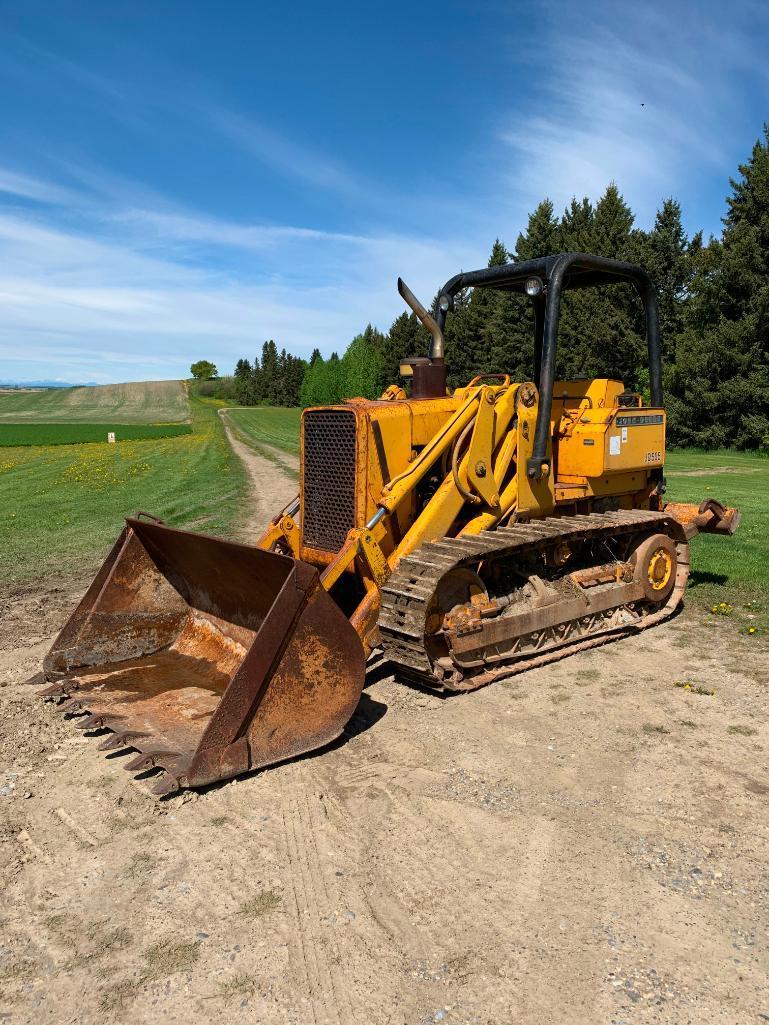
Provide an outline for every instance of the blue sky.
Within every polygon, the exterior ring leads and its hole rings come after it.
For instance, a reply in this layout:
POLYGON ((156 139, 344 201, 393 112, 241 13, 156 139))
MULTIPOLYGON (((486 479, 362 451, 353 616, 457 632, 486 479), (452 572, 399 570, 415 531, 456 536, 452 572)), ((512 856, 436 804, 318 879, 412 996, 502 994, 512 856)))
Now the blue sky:
POLYGON ((224 372, 268 338, 298 353, 339 350, 369 321, 385 329, 403 307, 394 287, 399 273, 427 300, 450 274, 484 264, 496 234, 512 247, 529 211, 547 194, 561 210, 573 195, 596 197, 615 179, 643 227, 667 194, 681 200, 688 230, 718 231, 729 181, 769 117, 769 10, 765 3, 493 2, 292 4, 172 2, 0 3, 0 380, 118 381, 185 376, 193 358, 212 358, 224 372))

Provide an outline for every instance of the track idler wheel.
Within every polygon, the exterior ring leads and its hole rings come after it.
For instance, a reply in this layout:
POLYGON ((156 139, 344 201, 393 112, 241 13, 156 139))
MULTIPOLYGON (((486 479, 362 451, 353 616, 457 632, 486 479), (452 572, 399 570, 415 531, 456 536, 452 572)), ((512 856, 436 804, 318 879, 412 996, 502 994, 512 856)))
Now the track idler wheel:
POLYGON ((669 596, 675 584, 678 558, 676 546, 673 540, 665 534, 658 533, 644 539, 637 547, 631 557, 634 579, 642 586, 646 599, 656 604, 665 601, 669 596))

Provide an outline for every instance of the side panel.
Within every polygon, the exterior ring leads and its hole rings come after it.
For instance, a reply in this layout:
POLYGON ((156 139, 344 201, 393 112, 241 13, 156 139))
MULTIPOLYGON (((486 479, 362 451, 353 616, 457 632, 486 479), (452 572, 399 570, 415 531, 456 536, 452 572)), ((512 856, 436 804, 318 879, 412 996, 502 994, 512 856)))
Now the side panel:
POLYGON ((650 469, 664 466, 666 417, 663 409, 645 408, 621 408, 616 411, 607 427, 604 447, 605 473, 613 473, 641 468, 650 469))
POLYGON ((666 420, 664 410, 645 407, 621 407, 583 415, 576 423, 567 425, 568 434, 558 437, 557 470, 559 477, 582 477, 588 479, 635 470, 656 468, 664 465, 666 420))

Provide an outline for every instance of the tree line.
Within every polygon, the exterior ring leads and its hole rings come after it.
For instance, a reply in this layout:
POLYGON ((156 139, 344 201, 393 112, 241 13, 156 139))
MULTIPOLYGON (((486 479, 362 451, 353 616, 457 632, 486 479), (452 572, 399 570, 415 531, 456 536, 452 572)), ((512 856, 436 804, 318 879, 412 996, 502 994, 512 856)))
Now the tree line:
MULTIPOLYGON (((636 227, 633 213, 613 182, 596 204, 575 198, 559 218, 547 198, 535 208, 511 250, 498 238, 490 249, 489 266, 532 259, 562 251, 587 252, 640 264, 656 282, 663 342, 664 379, 671 445, 711 448, 726 446, 769 450, 769 125, 731 183, 721 236, 704 242, 701 231, 689 238, 683 227, 681 207, 674 198, 664 200, 649 231, 636 227)), ((274 342, 265 342, 261 359, 239 361, 233 378, 220 385, 242 404, 307 405, 334 403, 351 396, 378 397, 387 385, 397 381, 401 357, 426 354, 430 338, 413 314, 404 311, 385 334, 371 325, 353 339, 341 357, 335 352, 325 359, 316 348, 308 362, 276 349, 274 342)), ((567 292, 562 301, 557 372, 560 377, 614 376, 641 393, 648 389, 648 372, 642 307, 629 284, 567 292)), ((516 381, 530 378, 533 365, 533 310, 526 296, 480 289, 459 294, 446 323, 446 356, 451 386, 466 384, 476 373, 506 372, 516 381)))

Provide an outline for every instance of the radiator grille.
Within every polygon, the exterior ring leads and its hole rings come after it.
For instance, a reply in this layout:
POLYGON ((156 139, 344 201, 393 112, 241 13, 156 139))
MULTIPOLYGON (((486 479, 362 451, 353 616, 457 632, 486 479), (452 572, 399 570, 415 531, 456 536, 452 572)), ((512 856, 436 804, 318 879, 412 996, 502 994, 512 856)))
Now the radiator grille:
POLYGON ((355 524, 356 426, 355 413, 348 410, 326 409, 306 412, 303 417, 303 542, 305 546, 335 553, 342 547, 348 532, 355 524))

